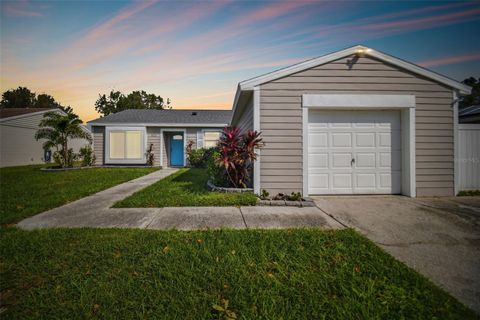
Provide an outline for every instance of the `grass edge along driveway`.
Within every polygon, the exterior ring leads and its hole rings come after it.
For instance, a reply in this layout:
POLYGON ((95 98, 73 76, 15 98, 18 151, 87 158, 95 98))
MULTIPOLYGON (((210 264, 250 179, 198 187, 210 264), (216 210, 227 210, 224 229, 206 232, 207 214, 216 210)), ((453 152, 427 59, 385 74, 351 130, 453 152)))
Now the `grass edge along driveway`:
POLYGON ((208 179, 208 175, 205 169, 189 168, 185 168, 179 170, 171 175, 149 186, 118 202, 113 206, 118 208, 125 207, 171 207, 194 206, 242 206, 255 205, 257 200, 256 196, 252 192, 238 193, 231 193, 213 192, 209 191, 206 184, 208 179))
POLYGON ((68 203, 128 181, 158 170, 158 168, 94 168, 78 170, 51 172, 44 172, 39 169, 45 165, 24 166, 0 168, 0 224, 9 224, 18 222, 23 219, 36 214, 68 203))
POLYGON ((413 319, 475 319, 474 313, 424 277, 393 258, 373 243, 353 230, 325 231, 310 229, 284 230, 228 230, 184 232, 169 231, 104 229, 62 229, 27 231, 10 227, 0 229, 0 290, 2 294, 3 318, 51 318, 62 319, 95 317, 113 319, 148 318, 183 319, 226 319, 226 309, 241 319, 413 319))

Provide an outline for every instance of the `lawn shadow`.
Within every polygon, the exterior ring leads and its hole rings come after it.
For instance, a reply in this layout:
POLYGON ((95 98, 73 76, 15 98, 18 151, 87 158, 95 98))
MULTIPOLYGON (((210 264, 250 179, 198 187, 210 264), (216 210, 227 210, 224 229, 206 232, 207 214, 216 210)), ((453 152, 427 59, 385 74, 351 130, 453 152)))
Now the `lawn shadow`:
POLYGON ((207 185, 208 176, 205 169, 189 168, 174 177, 171 181, 181 183, 180 188, 187 192, 202 193, 206 193, 209 191, 207 185))

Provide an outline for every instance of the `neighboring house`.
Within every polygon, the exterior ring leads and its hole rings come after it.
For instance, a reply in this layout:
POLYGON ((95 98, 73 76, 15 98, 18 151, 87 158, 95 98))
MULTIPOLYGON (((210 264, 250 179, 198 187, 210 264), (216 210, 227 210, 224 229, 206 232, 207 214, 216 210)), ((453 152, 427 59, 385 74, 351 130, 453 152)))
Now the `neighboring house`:
POLYGON ((301 192, 305 195, 338 194, 403 194, 409 196, 454 196, 458 188, 457 165, 454 160, 457 135, 457 122, 458 95, 470 93, 470 87, 426 69, 405 61, 363 46, 357 46, 307 61, 239 83, 234 102, 231 124, 240 127, 243 131, 250 129, 261 131, 265 145, 254 168, 254 189, 256 193, 266 188, 272 195, 281 192, 301 192))
POLYGON ((475 105, 467 107, 466 107, 459 110, 459 122, 462 123, 473 123, 480 124, 480 105, 475 105))
MULTIPOLYGON (((32 108, 2 108, 0 111, 0 167, 34 164, 40 164, 45 162, 45 153, 42 147, 44 140, 36 141, 34 135, 39 128, 39 124, 45 113, 54 111, 65 114, 62 110, 58 109, 32 108)), ((73 139, 69 144, 69 148, 73 148, 74 152, 78 152, 79 148, 90 143, 86 140, 80 139, 73 139)))
POLYGON ((123 164, 128 165, 142 165, 146 163, 146 153, 151 145, 154 156, 154 165, 166 167, 173 166, 188 166, 186 158, 186 146, 191 140, 193 148, 208 147, 215 146, 219 138, 221 130, 228 125, 231 118, 231 110, 164 110, 132 109, 109 115, 89 122, 89 125, 92 129, 94 141, 93 145, 97 165, 123 164))

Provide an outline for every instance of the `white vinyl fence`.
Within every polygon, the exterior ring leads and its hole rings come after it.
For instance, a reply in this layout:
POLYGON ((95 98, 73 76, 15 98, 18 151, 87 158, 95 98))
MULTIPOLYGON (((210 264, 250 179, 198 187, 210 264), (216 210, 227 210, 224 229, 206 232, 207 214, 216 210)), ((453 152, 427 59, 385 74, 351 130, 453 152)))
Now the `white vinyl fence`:
POLYGON ((480 124, 458 124, 458 156, 456 160, 458 171, 458 190, 471 190, 480 189, 480 124))

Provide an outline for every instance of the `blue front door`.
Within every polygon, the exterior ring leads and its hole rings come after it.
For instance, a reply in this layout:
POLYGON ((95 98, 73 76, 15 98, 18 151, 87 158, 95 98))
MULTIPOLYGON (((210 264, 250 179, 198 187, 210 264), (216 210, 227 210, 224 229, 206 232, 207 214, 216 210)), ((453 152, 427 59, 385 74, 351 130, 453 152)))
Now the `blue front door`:
POLYGON ((170 165, 173 166, 184 166, 184 150, 183 135, 179 134, 176 134, 171 136, 170 141, 170 165))

